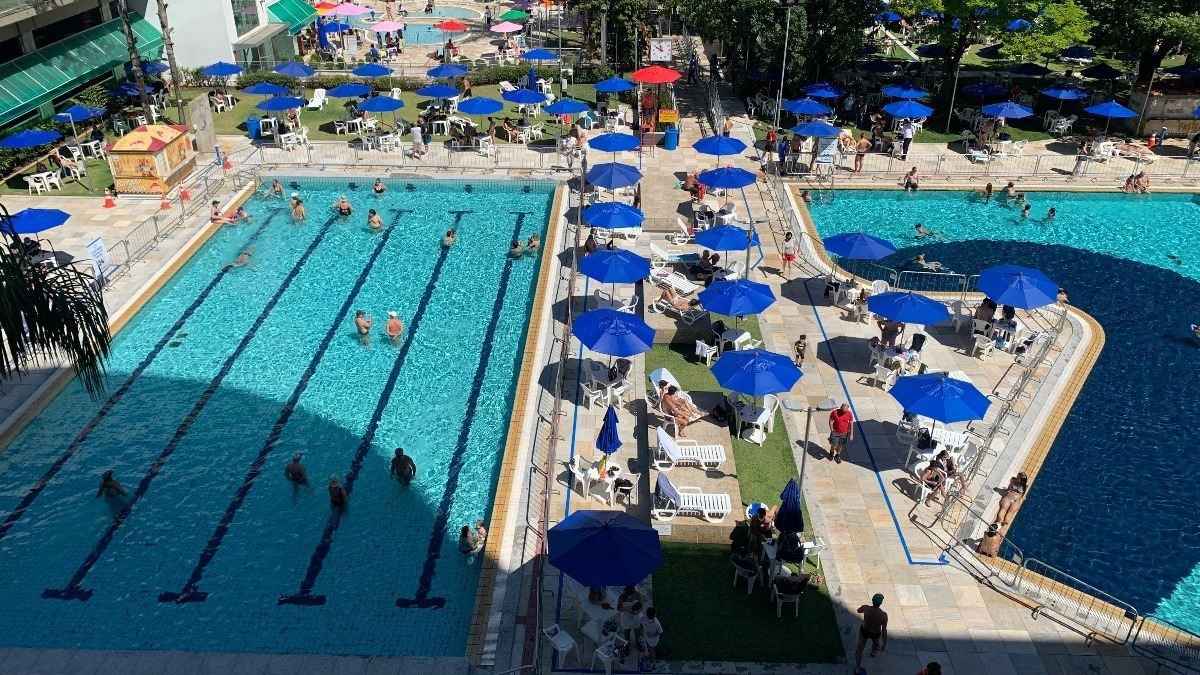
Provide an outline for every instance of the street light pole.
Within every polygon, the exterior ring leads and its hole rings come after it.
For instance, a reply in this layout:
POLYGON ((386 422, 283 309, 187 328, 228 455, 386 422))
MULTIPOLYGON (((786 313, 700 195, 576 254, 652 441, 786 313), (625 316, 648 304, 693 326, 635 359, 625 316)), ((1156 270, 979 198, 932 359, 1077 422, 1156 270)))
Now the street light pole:
POLYGON ((836 406, 835 401, 830 398, 824 398, 816 406, 800 407, 790 400, 785 400, 783 406, 791 412, 806 412, 806 420, 798 484, 802 494, 808 454, 809 440, 813 413, 819 411, 833 410, 836 406))
POLYGON ((1146 90, 1144 102, 1138 117, 1137 132, 1139 135, 1143 132, 1144 118, 1148 109, 1148 104, 1150 99, 1154 81, 1159 69, 1155 67, 1152 71, 1150 79, 1146 90))
POLYGON ((947 115, 946 131, 947 135, 949 132, 954 113, 954 106, 959 78, 961 71, 961 60, 956 68, 955 79, 952 90, 952 94, 947 115))
POLYGON ((778 128, 779 124, 783 90, 786 78, 786 72, 790 34, 791 3, 784 0, 786 16, 785 25, 785 37, 781 62, 780 82, 777 95, 777 102, 774 121, 774 127, 778 128))

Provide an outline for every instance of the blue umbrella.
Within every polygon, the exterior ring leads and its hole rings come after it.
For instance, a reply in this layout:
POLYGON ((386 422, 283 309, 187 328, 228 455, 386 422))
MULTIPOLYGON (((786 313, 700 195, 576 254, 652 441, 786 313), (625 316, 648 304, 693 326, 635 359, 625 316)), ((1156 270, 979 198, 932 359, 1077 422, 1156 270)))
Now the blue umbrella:
POLYGON ((11 149, 19 149, 35 147, 51 143, 57 141, 63 137, 57 131, 37 129, 27 129, 0 140, 0 148, 11 149))
POLYGON ((1095 53, 1093 49, 1080 45, 1076 45, 1063 50, 1060 54, 1060 58, 1067 59, 1089 59, 1093 57, 1095 53))
POLYGON ((920 56, 928 58, 943 58, 948 55, 946 49, 938 44, 926 44, 918 47, 916 53, 920 56))
POLYGON ((28 208, 11 215, 11 233, 16 234, 27 234, 36 233, 62 225, 70 218, 70 214, 57 209, 28 208))
POLYGON ((456 88, 439 83, 427 86, 416 90, 414 93, 420 96, 430 98, 446 98, 456 96, 460 93, 456 88))
POLYGON ((544 103, 548 98, 545 94, 525 88, 519 88, 514 90, 503 92, 501 95, 504 100, 516 104, 527 105, 544 103))
POLYGON ((367 63, 356 68, 351 71, 354 76, 371 78, 389 76, 393 70, 378 63, 367 63))
POLYGON ((467 74, 468 69, 460 65, 447 63, 449 64, 442 64, 428 70, 427 76, 437 78, 452 78, 467 74))
POLYGON ((1027 20, 1018 18, 1009 22, 1006 27, 1008 31, 1016 32, 1026 30, 1032 27, 1032 23, 1027 20))
MULTIPOLYGON (((141 61, 141 69, 144 74, 149 75, 157 75, 169 71, 170 66, 159 61, 141 61)), ((132 63, 126 63, 125 68, 127 72, 132 72, 132 63)))
POLYGON ((1040 77, 1052 72, 1049 68, 1033 63, 1022 63, 1010 68, 1009 72, 1020 75, 1040 77))
POLYGON ((790 357, 759 349, 726 350, 713 366, 711 372, 721 387, 744 394, 757 397, 768 394, 776 394, 790 391, 803 374, 790 357))
POLYGON ((885 95, 893 98, 908 99, 918 99, 928 97, 930 93, 915 86, 905 84, 899 85, 891 85, 883 87, 880 91, 885 95))
POLYGON ((874 15, 874 21, 882 23, 890 23, 899 21, 901 19, 900 15, 893 12, 888 12, 881 12, 874 15))
POLYGON ((523 60, 532 61, 556 61, 560 58, 555 53, 545 49, 535 49, 524 53, 521 57, 523 60))
POLYGON ((608 455, 615 453, 621 447, 622 443, 618 434, 618 422, 616 410, 611 404, 607 408, 602 425, 596 440, 596 449, 608 455))
POLYGON ((1008 119, 1017 119, 1032 116, 1034 113, 1032 109, 1012 101, 997 103, 986 105, 981 108, 981 112, 986 116, 995 117, 1002 117, 1008 119))
POLYGON ((1085 99, 1089 97, 1090 93, 1074 87, 1052 87, 1043 90, 1039 93, 1046 96, 1064 101, 1085 99))
POLYGON ((588 182, 599 187, 611 190, 634 185, 642 178, 641 172, 634 166, 612 162, 596 164, 590 168, 586 177, 588 182))
POLYGON ((1023 309, 1031 309, 1055 303, 1057 299, 1058 285, 1036 269, 1007 264, 984 269, 979 275, 976 288, 997 303, 1023 309))
POLYGON ((1123 72, 1106 63, 1100 63, 1080 71, 1082 76, 1093 79, 1108 80, 1114 80, 1120 78, 1123 74, 1123 72))
POLYGON ((949 312, 945 305, 921 294, 909 292, 886 292, 868 297, 867 308, 875 314, 893 321, 924 325, 934 325, 949 318, 949 312))
POLYGON ((1001 86, 988 82, 980 82, 963 88, 964 94, 983 98, 997 96, 1001 95, 1009 91, 1001 86))
POLYGON ((889 103, 883 106, 883 111, 897 118, 920 118, 927 117, 933 114, 934 110, 930 107, 912 100, 903 100, 889 103))
POLYGON ((599 227, 609 229, 616 229, 628 227, 636 227, 642 224, 645 218, 642 212, 624 203, 614 201, 597 203, 585 208, 581 214, 584 222, 594 227, 599 227))
POLYGON ((620 133, 606 133, 588 139, 588 145, 592 148, 604 152, 616 152, 636 150, 640 147, 640 141, 635 137, 630 134, 620 133))
POLYGON ((793 132, 802 136, 819 138, 838 137, 843 130, 823 120, 817 119, 792 128, 793 132))
POLYGON ((393 112, 404 107, 404 103, 402 100, 393 98, 389 96, 376 95, 357 104, 357 109, 361 111, 381 113, 384 112, 393 112))
POLYGON ((702 305, 708 311, 728 316, 738 317, 762 312, 775 302, 776 297, 768 285, 744 279, 730 281, 717 281, 697 295, 702 305))
POLYGON ((114 95, 129 97, 136 97, 143 93, 149 93, 153 90, 147 85, 140 90, 136 82, 128 81, 119 83, 111 91, 114 95))
POLYGON ((74 104, 65 110, 52 116, 56 122, 80 122, 104 115, 107 111, 102 108, 94 107, 78 104, 74 104))
POLYGON ((302 63, 292 61, 279 64, 272 71, 285 76, 296 78, 304 78, 312 76, 315 72, 314 69, 302 63))
POLYGON ((636 315, 611 309, 596 309, 584 313, 577 317, 572 326, 572 334, 591 350, 604 354, 617 357, 628 357, 648 351, 652 347, 655 331, 636 315))
POLYGON ((244 69, 240 66, 227 62, 219 61, 201 69, 201 75, 208 77, 227 77, 241 73, 244 69))
POLYGON ((825 238, 823 244, 827 252, 846 259, 867 260, 878 260, 888 256, 896 251, 895 246, 888 241, 862 232, 854 232, 835 235, 825 238))
POLYGON ((258 103, 256 108, 266 111, 281 111, 304 107, 304 99, 298 97, 276 96, 264 100, 258 103))
POLYGON ((462 101, 458 105, 458 110, 464 114, 473 115, 488 115, 499 111, 504 108, 503 102, 487 97, 476 97, 472 97, 462 101))
POLYGON ((808 85, 802 89, 809 97, 818 99, 831 98, 837 98, 843 94, 839 89, 828 83, 816 83, 818 84, 808 85))
POLYGON ((945 373, 930 373, 900 377, 889 392, 905 411, 948 424, 956 422, 983 419, 990 404, 986 396, 968 382, 951 378, 945 373))
POLYGON ((664 560, 658 533, 655 529, 622 511, 608 510, 578 510, 547 531, 548 562, 586 587, 629 586, 638 584, 657 569, 664 560))
POLYGON ((572 115, 581 113, 590 109, 590 105, 586 103, 572 99, 560 99, 554 103, 544 107, 543 112, 552 115, 572 115))
POLYGON ((720 156, 725 155, 735 155, 744 151, 748 146, 742 141, 735 138, 718 135, 713 135, 701 139, 694 143, 692 147, 698 152, 704 154, 720 156))
POLYGON ((705 248, 716 251, 742 251, 759 244, 759 238, 756 232, 733 225, 718 225, 696 233, 694 243, 705 248))
POLYGON ((790 479, 780 495, 781 504, 776 512, 773 525, 783 533, 794 533, 803 532, 805 525, 802 511, 800 490, 796 479, 790 479))
POLYGON ((1198 106, 1193 112, 1193 117, 1200 118, 1200 106, 1198 106))
POLYGON ((743 188, 755 184, 757 179, 755 175, 748 170, 736 167, 722 167, 703 171, 698 176, 698 182, 710 188, 717 188, 734 189, 743 188))
POLYGON ((254 95, 261 95, 276 96, 288 94, 288 88, 268 82, 259 82, 243 89, 243 93, 254 95))
POLYGON ((348 82, 335 86, 327 91, 327 96, 337 98, 355 98, 364 96, 368 94, 372 91, 370 87, 364 84, 357 82, 348 82))
POLYGON ((1087 113, 1112 119, 1115 118, 1133 118, 1138 116, 1138 113, 1118 103, 1114 100, 1110 100, 1084 109, 1087 113))
POLYGON ((622 249, 600 250, 586 256, 579 261, 579 270, 588 277, 600 282, 609 284, 624 283, 634 283, 648 277, 650 272, 650 262, 645 258, 631 251, 622 249))
POLYGON ((790 101, 786 101, 781 107, 785 110, 793 113, 797 115, 824 115, 831 112, 831 108, 811 98, 806 98, 790 101))
POLYGON ((618 93, 632 90, 637 86, 633 83, 618 77, 612 77, 599 82, 594 85, 595 89, 598 93, 618 93))

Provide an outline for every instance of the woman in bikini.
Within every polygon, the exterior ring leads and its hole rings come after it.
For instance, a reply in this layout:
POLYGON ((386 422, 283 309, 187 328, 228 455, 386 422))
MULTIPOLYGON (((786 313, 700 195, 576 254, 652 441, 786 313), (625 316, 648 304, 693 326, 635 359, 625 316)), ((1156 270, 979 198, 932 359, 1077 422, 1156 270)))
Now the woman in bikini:
POLYGON ((1012 478, 1001 499, 999 510, 996 519, 1005 527, 1011 522, 1019 509, 1024 496, 1028 488, 1028 476, 1022 471, 1012 478))
POLYGON ((677 435, 682 438, 686 437, 685 426, 701 418, 703 414, 692 402, 680 395, 679 390, 676 386, 669 386, 662 398, 662 408, 664 413, 672 417, 677 428, 677 435))

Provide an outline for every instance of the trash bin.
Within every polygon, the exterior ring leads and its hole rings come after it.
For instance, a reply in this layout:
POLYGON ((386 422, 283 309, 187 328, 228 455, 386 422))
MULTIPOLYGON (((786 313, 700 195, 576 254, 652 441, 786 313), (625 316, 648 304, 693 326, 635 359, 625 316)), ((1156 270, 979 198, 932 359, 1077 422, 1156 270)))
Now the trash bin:
POLYGON ((664 150, 673 151, 677 149, 679 142, 679 128, 675 125, 669 125, 665 127, 664 144, 664 150))
POLYGON ((251 116, 246 119, 247 135, 252 140, 256 140, 261 138, 260 119, 256 116, 251 116))

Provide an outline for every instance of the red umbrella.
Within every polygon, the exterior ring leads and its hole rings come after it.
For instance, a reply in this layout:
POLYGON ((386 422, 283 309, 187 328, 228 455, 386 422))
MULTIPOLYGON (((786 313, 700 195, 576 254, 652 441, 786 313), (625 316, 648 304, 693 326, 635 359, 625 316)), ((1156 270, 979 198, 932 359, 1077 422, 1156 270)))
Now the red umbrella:
POLYGON ((647 84, 664 84, 671 83, 677 80, 681 77, 681 73, 677 71, 657 65, 646 67, 632 73, 632 79, 637 82, 647 84))
POLYGON ((448 32, 461 32, 467 29, 466 25, 458 21, 451 19, 440 22, 434 25, 434 28, 448 32))

